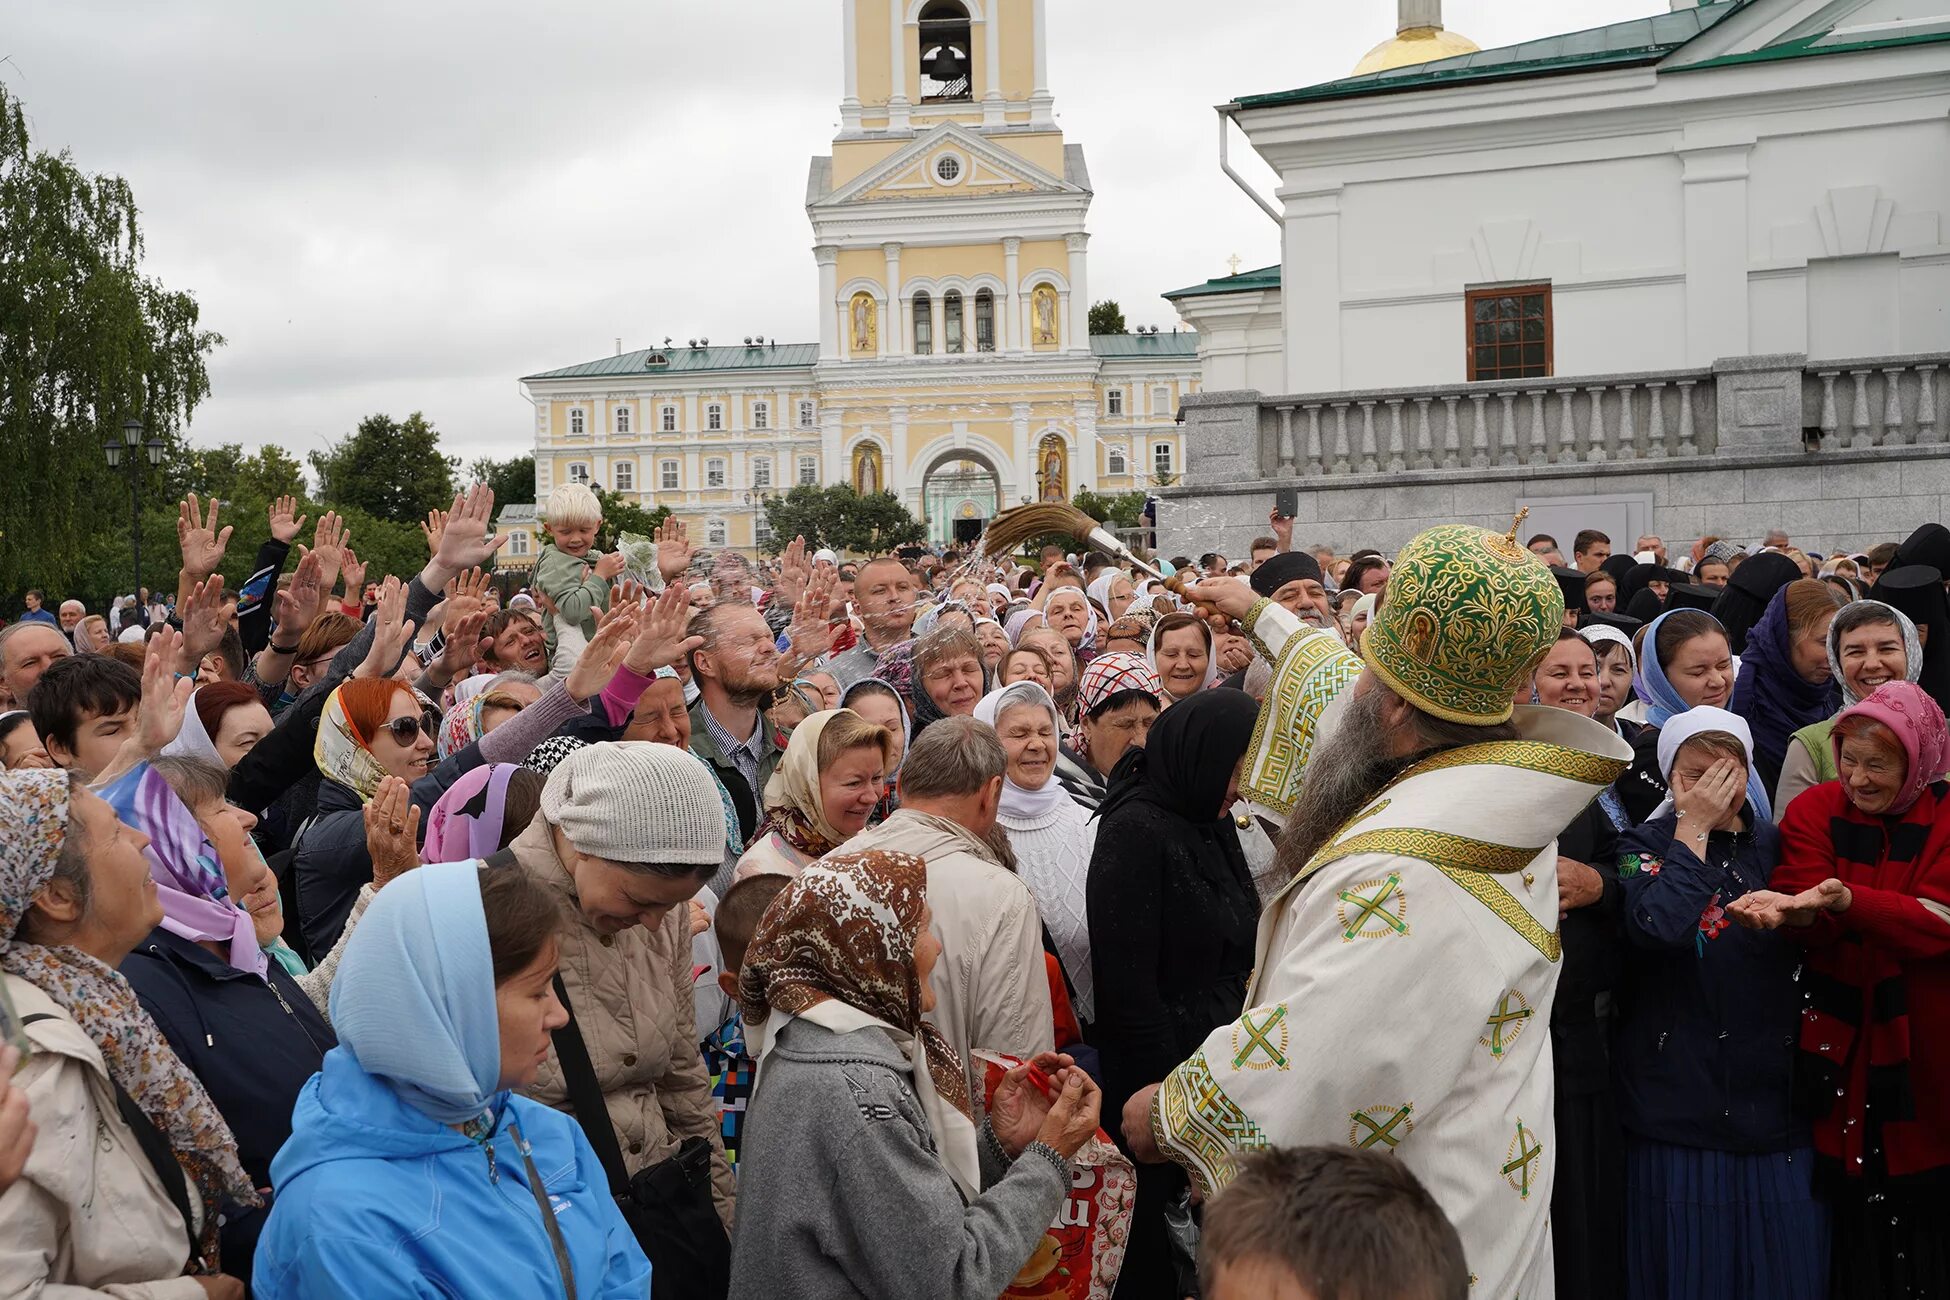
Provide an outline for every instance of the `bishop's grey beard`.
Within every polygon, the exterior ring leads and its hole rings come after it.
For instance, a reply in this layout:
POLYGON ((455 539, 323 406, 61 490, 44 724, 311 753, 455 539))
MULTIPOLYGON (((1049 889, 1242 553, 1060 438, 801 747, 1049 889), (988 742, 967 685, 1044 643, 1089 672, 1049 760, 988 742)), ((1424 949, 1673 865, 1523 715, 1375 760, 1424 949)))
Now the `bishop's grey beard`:
POLYGON ((1394 754, 1384 712, 1388 692, 1372 690, 1348 700, 1336 732, 1311 753, 1296 801, 1276 846, 1276 880, 1287 882, 1362 808, 1414 759, 1394 754))

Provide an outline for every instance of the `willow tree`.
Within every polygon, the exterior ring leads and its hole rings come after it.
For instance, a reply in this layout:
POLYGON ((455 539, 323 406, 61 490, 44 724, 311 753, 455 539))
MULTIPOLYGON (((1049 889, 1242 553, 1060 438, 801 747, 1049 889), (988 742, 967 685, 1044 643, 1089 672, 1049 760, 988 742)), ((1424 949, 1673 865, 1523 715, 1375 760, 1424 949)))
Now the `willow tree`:
MULTIPOLYGON (((144 438, 161 437, 176 453, 191 412, 210 392, 205 357, 224 340, 200 326, 197 302, 141 273, 142 243, 133 193, 122 177, 85 173, 68 154, 35 150, 20 102, 0 86, 0 593, 42 584, 57 592, 82 574, 87 551, 127 545, 127 470, 110 470, 101 443, 131 417, 144 421, 144 438)), ((175 561, 166 551, 145 564, 145 581, 166 586, 175 561)))

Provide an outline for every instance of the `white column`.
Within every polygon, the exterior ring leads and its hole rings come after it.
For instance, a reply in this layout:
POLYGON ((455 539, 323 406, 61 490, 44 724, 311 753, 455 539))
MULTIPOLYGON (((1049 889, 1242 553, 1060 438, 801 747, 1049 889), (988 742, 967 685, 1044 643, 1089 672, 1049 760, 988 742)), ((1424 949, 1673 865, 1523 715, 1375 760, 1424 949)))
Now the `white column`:
POLYGON ((746 429, 746 410, 750 394, 744 391, 734 391, 727 394, 725 399, 726 409, 726 433, 733 435, 743 434, 746 429))
POLYGON ((886 486, 897 493, 904 491, 908 485, 908 408, 903 405, 889 407, 891 453, 890 462, 886 468, 886 486))
POLYGON ((1088 331, 1088 314, 1090 303, 1088 292, 1087 251, 1089 236, 1083 232, 1066 235, 1070 289, 1068 307, 1068 350, 1086 352, 1090 350, 1088 331))
POLYGON ((906 349, 897 347, 902 337, 900 260, 902 245, 890 242, 882 246, 885 262, 885 296, 882 307, 882 320, 879 335, 879 355, 885 357, 906 349))
POLYGON ((1005 305, 1003 313, 1004 338, 998 344, 1005 352, 1016 352, 1022 349, 1021 318, 1019 299, 1019 255, 1022 240, 1017 237, 1006 237, 1003 241, 1005 257, 1005 305))
POLYGON ((1340 193, 1339 183, 1281 194, 1285 207, 1283 282, 1282 305, 1285 329, 1285 359, 1283 392, 1336 391, 1344 387, 1341 374, 1340 193))
POLYGON ((999 11, 1003 0, 987 0, 984 26, 985 93, 983 103, 983 127, 1000 127, 1005 125, 1004 100, 1001 79, 1000 31, 1001 25, 999 11))
POLYGON ((909 130, 911 101, 907 98, 906 63, 905 57, 907 30, 904 20, 903 0, 889 0, 890 60, 889 129, 895 131, 909 130))
MULTIPOLYGON (((842 356, 839 305, 837 301, 837 246, 819 246, 814 249, 818 269, 821 310, 820 360, 837 360, 842 356)), ((849 3, 848 13, 853 12, 849 3)))
POLYGON ((701 428, 699 402, 696 392, 684 393, 681 421, 681 430, 693 437, 701 428))
POLYGON ((1686 290, 1685 365, 1703 366, 1725 357, 1745 355, 1750 349, 1747 280, 1749 257, 1747 247, 1748 213, 1747 183, 1751 143, 1680 151, 1684 201, 1686 290))
MULTIPOLYGON (((821 459, 822 463, 821 484, 838 483, 847 477, 847 471, 842 462, 842 412, 836 407, 825 407, 820 412, 821 459)), ((798 484, 796 455, 789 479, 782 481, 781 490, 788 490, 798 484)))
MULTIPOLYGON (((1017 496, 1033 496, 1035 463, 1029 435, 1031 406, 1028 402, 1012 403, 1013 464, 1012 468, 1013 482, 1004 486, 1004 491, 1014 491, 1017 496)), ((1007 508, 1012 502, 1003 501, 1000 508, 1007 508)))
POLYGON ((843 8, 843 39, 844 95, 841 106, 843 133, 858 130, 860 126, 861 104, 858 95, 858 61, 857 0, 845 0, 843 8))
POLYGON ((945 292, 937 292, 930 295, 929 306, 930 311, 933 355, 945 355, 947 351, 947 339, 945 331, 945 292))
POLYGON ((1030 103, 1032 126, 1053 127, 1053 99, 1048 86, 1047 0, 1033 0, 1033 51, 1034 85, 1030 103))

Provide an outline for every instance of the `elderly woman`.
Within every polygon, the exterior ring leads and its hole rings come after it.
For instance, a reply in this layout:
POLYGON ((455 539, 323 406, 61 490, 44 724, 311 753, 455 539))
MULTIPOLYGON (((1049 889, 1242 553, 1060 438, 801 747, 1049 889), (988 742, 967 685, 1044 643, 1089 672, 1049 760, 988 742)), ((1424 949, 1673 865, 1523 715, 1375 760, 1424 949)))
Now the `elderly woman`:
MULTIPOLYGON (((1840 685, 1843 708, 1854 706, 1882 685, 1892 681, 1917 682, 1923 668, 1923 651, 1915 625, 1906 615, 1881 601, 1865 600, 1847 604, 1834 616, 1825 641, 1831 678, 1840 685)), ((1831 716, 1801 727, 1790 737, 1772 805, 1783 813, 1798 795, 1814 785, 1837 779, 1831 735, 1835 719, 1831 716)))
POLYGON ((1092 812, 1102 801, 1113 771, 1127 753, 1144 747, 1149 731, 1159 714, 1163 686, 1142 653, 1108 652, 1097 656, 1083 673, 1078 686, 1079 725, 1071 735, 1069 749, 1059 756, 1057 775, 1073 799, 1092 812))
POLYGON ((1047 1101, 1022 1066, 998 1085, 977 1130, 963 1061, 924 1015, 935 1005, 929 976, 943 948, 930 927, 925 864, 906 853, 871 852, 826 861, 803 872, 771 903, 747 950, 739 984, 746 1026, 761 1067, 742 1158, 746 1191, 733 1251, 731 1293, 794 1300, 909 1295, 941 1300, 991 1300, 1005 1291, 1042 1241, 1070 1189, 1070 1160, 1097 1129, 1100 1093, 1069 1057, 1047 1054, 1032 1063, 1049 1076, 1055 1099, 1047 1101))
POLYGON ((969 716, 988 687, 981 644, 969 630, 946 627, 887 651, 873 675, 891 681, 905 680, 912 712, 914 734, 918 736, 927 726, 947 716, 969 716))
POLYGON ((1135 588, 1130 576, 1119 570, 1112 569, 1103 571, 1088 587, 1088 597, 1102 608, 1108 619, 1113 621, 1123 616, 1135 597, 1135 588))
POLYGON ((912 738, 912 725, 908 702, 903 695, 887 683, 877 678, 863 678, 847 689, 842 698, 842 707, 851 709, 869 722, 886 730, 890 735, 891 754, 883 796, 869 819, 869 825, 876 825, 885 820, 898 806, 896 780, 912 738))
MULTIPOLYGON (((290 1117, 300 1091, 337 1041, 314 1001, 323 999, 271 954, 281 922, 275 881, 248 836, 256 817, 224 802, 226 772, 197 759, 162 758, 129 774, 103 792, 125 823, 143 830, 149 841, 146 853, 164 910, 163 919, 121 964, 121 972, 178 1057, 198 1076, 237 1139, 241 1163, 255 1187, 270 1187, 270 1162, 291 1134, 290 1117), (256 899, 269 904, 261 914, 245 909, 256 899)), ((220 1225, 224 1266, 246 1278, 266 1211, 225 1205, 220 1225)))
POLYGON ((1791 1107, 1795 1023, 1800 1012, 1794 947, 1784 937, 1733 926, 1728 906, 1746 894, 1768 890, 1779 858, 1779 835, 1747 791, 1753 744, 1745 720, 1720 708, 1700 704, 1661 723, 1656 743, 1667 796, 1648 819, 1620 839, 1618 873, 1623 885, 1629 999, 1616 1031, 1616 1086, 1626 1141, 1626 1294, 1633 1298, 1752 1295, 1811 1300, 1826 1295, 1829 1221, 1813 1190, 1813 1154, 1805 1125, 1791 1107))
POLYGON ((177 737, 162 748, 164 754, 214 762, 229 771, 273 728, 272 717, 255 686, 240 682, 220 682, 198 688, 193 694, 177 737))
MULTIPOLYGON (((1670 721, 1697 707, 1724 708, 1730 701, 1735 679, 1726 631, 1713 616, 1690 608, 1663 613, 1643 630, 1635 689, 1646 707, 1646 722, 1632 742, 1635 753, 1633 764, 1603 797, 1616 811, 1614 820, 1622 826, 1636 826, 1647 820, 1669 795, 1659 754, 1659 732, 1670 721)), ((1759 820, 1772 821, 1772 809, 1756 771, 1747 767, 1748 800, 1759 820)))
POLYGON ((1754 735, 1756 764, 1764 790, 1774 791, 1793 735, 1801 727, 1814 725, 1832 716, 1838 707, 1841 690, 1831 670, 1827 649, 1830 628, 1844 602, 1831 585, 1806 578, 1788 584, 1774 594, 1759 622, 1750 630, 1729 709, 1747 719, 1754 735))
POLYGON ((553 991, 561 915, 548 891, 519 873, 458 863, 422 867, 385 890, 368 910, 350 944, 332 1000, 341 1041, 299 1097, 291 1139, 272 1165, 278 1196, 259 1248, 254 1282, 260 1293, 273 1296, 496 1295, 645 1297, 651 1269, 610 1192, 603 1168, 574 1120, 524 1097, 566 1016, 553 991))
POLYGON ((482 686, 447 711, 440 725, 438 739, 438 757, 443 760, 462 750, 540 699, 542 691, 533 677, 526 673, 509 672, 490 679, 482 686))
POLYGON ((734 1186, 719 1135, 720 1118, 698 1050, 690 901, 723 862, 725 829, 723 804, 707 766, 687 752, 659 743, 607 742, 576 749, 554 767, 543 792, 541 813, 495 862, 509 858, 560 902, 570 918, 560 937, 560 979, 582 1053, 550 1053, 526 1094, 555 1106, 572 1105, 599 1150, 620 1149, 623 1166, 610 1181, 622 1182, 658 1164, 709 1172, 711 1187, 703 1190, 680 1175, 672 1181, 690 1189, 666 1203, 664 1217, 672 1232, 690 1238, 694 1255, 674 1261, 662 1253, 668 1243, 645 1242, 655 1266, 697 1270, 701 1278, 725 1267, 728 1250, 723 1234, 732 1217, 734 1186), (592 1094, 602 1097, 602 1106, 576 1104, 592 1094))
POLYGON ((1146 657, 1165 691, 1160 703, 1167 708, 1215 685, 1220 675, 1211 628, 1200 616, 1178 611, 1161 618, 1152 631, 1146 657))
POLYGON ((1078 655, 1064 635, 1052 626, 1027 632, 1020 643, 1021 647, 1041 651, 1050 664, 1050 692, 1063 720, 1066 732, 1075 722, 1076 692, 1081 670, 1078 655))
POLYGON ((1001 624, 994 618, 977 619, 974 628, 975 635, 982 647, 984 666, 993 674, 1001 660, 1011 648, 1010 639, 1001 624))
MULTIPOLYGON (((1165 711, 1150 731, 1144 748, 1121 763, 1101 808, 1086 886, 1086 909, 1092 949, 1095 1044, 1101 1051, 1108 1112, 1116 1116, 1132 1093, 1157 1082, 1196 1051, 1210 1032, 1238 1014, 1253 964, 1260 903, 1230 810, 1258 711, 1256 703, 1242 692, 1224 688, 1199 692, 1165 711)), ((1123 1298, 1181 1297, 1164 1222, 1167 1202, 1184 1194, 1188 1183, 1177 1165, 1145 1165, 1137 1168, 1137 1196, 1128 1254, 1116 1293, 1123 1298)))
POLYGON ((1005 828, 1017 863, 1017 873, 1035 897, 1045 928, 1073 992, 1072 1003, 1078 1017, 1087 1024, 1093 1016, 1091 956, 1085 896, 1092 840, 1088 812, 1072 799, 1056 776, 1060 729, 1055 703, 1040 685, 1022 681, 990 693, 978 706, 974 717, 992 727, 1003 744, 1006 764, 997 820, 1005 828))
POLYGON ((25 1094, 40 1135, 20 1177, 0 1198, 0 1292, 10 1296, 110 1294, 136 1300, 242 1300, 243 1282, 219 1273, 218 1205, 255 1206, 260 1198, 239 1162, 236 1142, 208 1093, 174 1052, 116 968, 165 916, 140 833, 120 824, 109 805, 59 771, 25 771, 0 775, 0 973, 33 1051, 12 1083, 25 1094))
POLYGON ((1073 587, 1061 587, 1052 592, 1044 608, 1047 625, 1061 634, 1080 663, 1086 663, 1095 652, 1098 627, 1098 615, 1083 592, 1073 587))
POLYGON ((739 862, 734 881, 760 874, 795 875, 863 830, 884 793, 886 776, 895 763, 892 735, 849 709, 815 712, 799 725, 765 791, 764 814, 750 847, 739 862))
POLYGON ((1835 1217, 1833 1296, 1844 1298, 1950 1294, 1950 1262, 1942 1248, 1950 1142, 1950 921, 1950 793, 1940 779, 1950 752, 1944 716, 1920 686, 1894 680, 1878 687, 1835 719, 1831 739, 1839 778, 1813 787, 1792 804, 1781 822, 1782 860, 1767 893, 1749 895, 1730 909, 1744 925, 1781 931, 1809 949, 1799 1046, 1817 1116, 1813 1140, 1835 1217))

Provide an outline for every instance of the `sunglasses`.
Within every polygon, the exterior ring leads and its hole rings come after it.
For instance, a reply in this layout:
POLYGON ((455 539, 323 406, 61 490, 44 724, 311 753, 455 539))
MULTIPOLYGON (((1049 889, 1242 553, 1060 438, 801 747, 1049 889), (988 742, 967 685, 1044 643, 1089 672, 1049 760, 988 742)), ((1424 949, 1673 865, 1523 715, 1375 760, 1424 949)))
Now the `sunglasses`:
POLYGON ((403 746, 411 746, 423 732, 431 736, 437 724, 431 720, 409 715, 394 719, 385 724, 384 730, 389 733, 394 741, 403 746))

